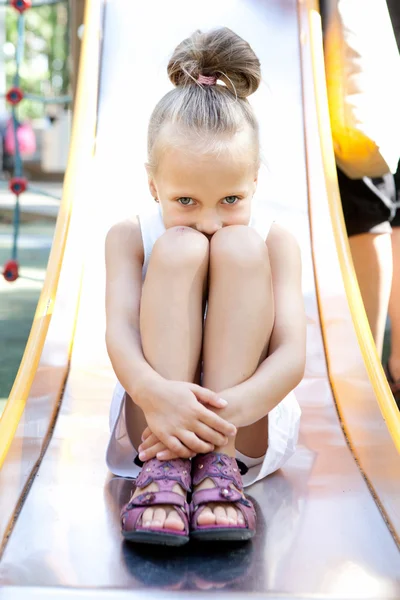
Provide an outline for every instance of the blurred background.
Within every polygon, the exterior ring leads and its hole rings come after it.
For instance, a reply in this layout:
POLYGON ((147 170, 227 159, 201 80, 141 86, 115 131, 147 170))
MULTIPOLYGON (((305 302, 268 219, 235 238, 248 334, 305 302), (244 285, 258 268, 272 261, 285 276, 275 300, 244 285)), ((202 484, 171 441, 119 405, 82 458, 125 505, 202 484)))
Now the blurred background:
MULTIPOLYGON (((23 156, 23 172, 32 188, 19 196, 20 220, 18 240, 18 260, 20 264, 20 277, 11 283, 0 277, 0 415, 13 384, 25 347, 43 282, 55 227, 68 155, 73 107, 83 28, 84 0, 65 0, 52 4, 34 6, 25 11, 19 86, 25 93, 40 97, 45 101, 24 98, 16 107, 16 115, 19 123, 24 125, 27 131, 34 134, 34 143, 23 156), (69 96, 72 100, 62 103, 52 103, 50 100, 69 96)), ((9 183, 13 173, 14 157, 6 152, 4 142, 11 115, 11 107, 6 98, 6 93, 14 84, 19 33, 18 29, 19 11, 3 2, 0 9, 0 130, 2 141, 0 148, 0 264, 3 268, 12 251, 16 196, 9 190, 9 183)))

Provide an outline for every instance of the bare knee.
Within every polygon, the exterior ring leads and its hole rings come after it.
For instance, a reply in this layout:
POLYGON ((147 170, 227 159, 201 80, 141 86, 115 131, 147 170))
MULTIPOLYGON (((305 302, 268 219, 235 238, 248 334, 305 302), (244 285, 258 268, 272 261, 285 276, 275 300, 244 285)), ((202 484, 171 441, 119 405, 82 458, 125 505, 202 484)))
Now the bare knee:
POLYGON ((226 227, 218 231, 212 238, 210 245, 210 261, 214 264, 230 264, 242 269, 249 270, 262 267, 264 269, 270 270, 268 250, 265 242, 255 229, 248 226, 240 225, 226 227))
POLYGON ((203 234, 188 227, 171 227, 155 242, 151 257, 151 262, 157 262, 163 269, 168 268, 176 269, 185 267, 192 268, 197 268, 206 261, 208 264, 209 252, 209 244, 208 240, 203 234))

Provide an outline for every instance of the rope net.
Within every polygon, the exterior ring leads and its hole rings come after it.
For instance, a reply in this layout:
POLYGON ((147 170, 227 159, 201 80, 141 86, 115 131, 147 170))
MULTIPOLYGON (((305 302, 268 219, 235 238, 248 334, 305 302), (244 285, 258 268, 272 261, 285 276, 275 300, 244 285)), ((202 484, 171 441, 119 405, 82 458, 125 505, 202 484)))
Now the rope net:
POLYGON ((16 67, 12 87, 6 92, 5 97, 11 108, 11 119, 15 149, 14 158, 13 174, 8 183, 8 187, 15 197, 15 204, 13 214, 13 241, 10 259, 6 261, 2 273, 6 281, 11 282, 15 281, 20 277, 18 255, 18 243, 20 231, 20 220, 21 216, 20 195, 27 191, 31 191, 45 196, 56 197, 44 191, 30 185, 24 175, 22 154, 18 134, 19 123, 17 117, 17 108, 24 99, 49 104, 68 104, 73 99, 69 96, 62 96, 51 98, 25 93, 20 86, 20 71, 24 53, 25 11, 41 6, 58 4, 67 0, 0 0, 0 6, 12 8, 18 12, 18 41, 15 55, 16 67))

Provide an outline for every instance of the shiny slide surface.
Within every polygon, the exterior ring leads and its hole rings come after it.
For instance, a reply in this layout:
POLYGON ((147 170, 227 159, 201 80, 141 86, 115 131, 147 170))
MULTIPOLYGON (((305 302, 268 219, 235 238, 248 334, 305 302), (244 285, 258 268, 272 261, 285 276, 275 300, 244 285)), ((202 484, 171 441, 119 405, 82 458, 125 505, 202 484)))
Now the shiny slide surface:
POLYGON ((0 475, 0 584, 0 598, 108 597, 143 596, 162 591, 161 597, 208 590, 220 597, 237 592, 242 596, 352 598, 398 598, 400 594, 400 558, 397 543, 400 533, 400 461, 397 446, 398 419, 370 339, 343 233, 327 118, 318 12, 313 0, 298 2, 294 0, 205 0, 190 12, 183 0, 149 0, 141 4, 128 0, 88 1, 78 104, 67 180, 68 224, 61 213, 57 230, 63 225, 65 249, 50 265, 51 274, 60 269, 58 287, 48 331, 26 383, 18 374, 21 400, 26 392, 26 409, 8 448, 0 475), (258 209, 293 231, 302 247, 303 285, 308 327, 308 357, 305 378, 296 391, 303 411, 299 450, 283 470, 250 488, 258 507, 258 534, 250 545, 220 548, 190 545, 179 553, 152 548, 131 547, 123 543, 119 531, 119 509, 128 496, 132 483, 109 475, 103 459, 108 438, 108 412, 115 379, 104 344, 104 238, 111 225, 153 201, 148 191, 145 171, 147 122, 153 106, 170 87, 166 72, 167 61, 176 44, 195 30, 227 25, 251 43, 263 66, 263 84, 251 100, 259 118, 264 158, 256 200, 258 209))

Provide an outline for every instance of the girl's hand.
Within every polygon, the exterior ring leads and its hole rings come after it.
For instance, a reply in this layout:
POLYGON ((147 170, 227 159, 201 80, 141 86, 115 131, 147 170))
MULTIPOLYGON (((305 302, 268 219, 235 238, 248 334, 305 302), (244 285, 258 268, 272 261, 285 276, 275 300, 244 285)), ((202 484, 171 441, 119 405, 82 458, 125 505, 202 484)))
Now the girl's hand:
MULTIPOLYGON (((155 435, 151 433, 150 429, 147 427, 142 436, 142 444, 138 447, 139 456, 140 460, 146 461, 156 457, 160 460, 171 460, 175 459, 179 457, 170 450, 161 442, 158 439, 155 435)), ((197 455, 192 451, 190 458, 192 458, 197 455)))
MULTIPOLYGON (((171 460, 179 457, 165 446, 151 431, 147 426, 142 435, 142 442, 138 448, 138 452, 145 452, 144 456, 146 461, 156 457, 160 460, 171 460)), ((218 414, 230 422, 237 425, 241 422, 241 411, 244 401, 237 387, 224 390, 221 394, 227 401, 227 407, 218 409, 218 414)), ((197 455, 193 452, 190 459, 197 455)))
MULTIPOLYGON (((214 392, 192 383, 164 380, 163 378, 162 384, 145 391, 138 400, 138 404, 143 410, 150 430, 163 445, 171 451, 174 457, 188 458, 195 454, 211 452, 217 446, 224 446, 227 442, 227 436, 236 436, 236 429, 233 425, 205 407, 204 403, 219 409, 226 407, 226 402, 218 397, 214 392)), ((156 452, 164 452, 165 450, 159 446, 156 452)), ((148 460, 147 454, 143 460, 148 460)))

